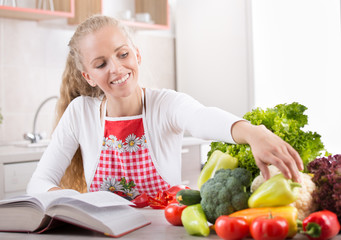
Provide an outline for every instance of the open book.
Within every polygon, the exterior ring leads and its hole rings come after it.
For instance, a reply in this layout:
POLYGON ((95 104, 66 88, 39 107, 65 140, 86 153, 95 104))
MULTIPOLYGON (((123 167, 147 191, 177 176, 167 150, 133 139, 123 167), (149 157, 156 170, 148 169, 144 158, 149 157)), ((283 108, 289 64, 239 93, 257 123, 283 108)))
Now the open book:
POLYGON ((35 232, 39 233, 45 231, 51 227, 51 224, 57 220, 73 224, 84 228, 103 233, 108 236, 118 237, 151 223, 139 211, 129 206, 131 202, 115 194, 105 191, 82 193, 72 190, 59 190, 49 192, 31 195, 25 195, 0 201, 0 231, 15 232, 35 232))

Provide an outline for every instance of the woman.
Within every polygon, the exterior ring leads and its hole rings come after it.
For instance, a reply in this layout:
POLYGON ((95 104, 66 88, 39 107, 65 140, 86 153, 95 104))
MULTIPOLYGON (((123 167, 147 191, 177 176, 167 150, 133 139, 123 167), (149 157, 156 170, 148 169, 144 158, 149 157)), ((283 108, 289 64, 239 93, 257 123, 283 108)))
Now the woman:
POLYGON ((257 165, 265 177, 269 177, 267 165, 272 164, 278 167, 286 177, 299 181, 299 170, 303 169, 302 161, 297 153, 291 146, 262 126, 254 126, 231 114, 216 108, 205 107, 187 95, 166 89, 156 90, 141 88, 138 83, 141 55, 124 26, 113 18, 102 16, 93 16, 78 26, 69 44, 70 49, 63 77, 58 108, 59 122, 53 134, 51 142, 45 152, 28 186, 27 193, 42 192, 64 188, 73 188, 80 191, 96 191, 109 188, 113 191, 123 191, 133 198, 139 192, 145 192, 153 197, 159 191, 181 182, 181 148, 182 138, 185 131, 196 137, 234 143, 246 143, 251 146, 257 165))

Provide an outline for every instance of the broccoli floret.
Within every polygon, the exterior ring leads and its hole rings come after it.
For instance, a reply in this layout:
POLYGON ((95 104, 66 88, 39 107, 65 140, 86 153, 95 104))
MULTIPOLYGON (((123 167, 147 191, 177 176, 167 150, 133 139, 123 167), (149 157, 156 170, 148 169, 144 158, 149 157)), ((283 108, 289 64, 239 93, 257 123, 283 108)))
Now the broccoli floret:
POLYGON ((244 209, 248 207, 248 199, 250 195, 249 189, 251 182, 251 173, 247 169, 241 168, 232 169, 221 169, 217 171, 213 177, 203 184, 200 190, 201 198, 201 205, 204 211, 208 221, 214 224, 217 218, 222 215, 228 215, 236 211, 244 209))
POLYGON ((248 188, 251 184, 252 176, 250 172, 248 171, 244 171, 247 169, 241 168, 236 168, 231 172, 232 176, 236 178, 240 181, 242 185, 248 188))

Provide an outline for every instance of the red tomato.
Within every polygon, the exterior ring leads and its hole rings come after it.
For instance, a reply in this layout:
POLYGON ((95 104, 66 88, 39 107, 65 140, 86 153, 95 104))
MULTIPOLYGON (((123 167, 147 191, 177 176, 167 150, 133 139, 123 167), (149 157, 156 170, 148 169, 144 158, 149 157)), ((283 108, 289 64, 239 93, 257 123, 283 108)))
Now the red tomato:
POLYGON ((173 225, 177 226, 181 226, 183 225, 181 220, 181 216, 182 212, 187 206, 185 205, 173 204, 169 204, 169 205, 165 207, 164 213, 167 220, 167 221, 173 225))
POLYGON ((230 217, 226 215, 225 215, 218 217, 215 223, 215 230, 218 236, 223 239, 228 240, 239 240, 244 238, 248 236, 249 234, 249 226, 248 222, 244 218, 234 217, 230 217))
POLYGON ((276 216, 272 217, 270 213, 270 217, 266 217, 266 216, 259 217, 253 220, 250 226, 250 228, 251 236, 256 240, 281 240, 285 239, 288 233, 289 227, 288 222, 285 218, 278 216, 276 216))

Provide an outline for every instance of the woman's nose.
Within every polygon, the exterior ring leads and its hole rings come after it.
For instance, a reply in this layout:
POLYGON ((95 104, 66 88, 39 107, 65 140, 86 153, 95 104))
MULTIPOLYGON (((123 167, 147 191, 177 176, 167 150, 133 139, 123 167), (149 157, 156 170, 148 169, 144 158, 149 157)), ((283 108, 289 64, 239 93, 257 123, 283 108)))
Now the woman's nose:
POLYGON ((122 66, 121 62, 117 59, 111 58, 110 61, 110 72, 113 73, 119 73, 121 71, 122 67, 122 66))

